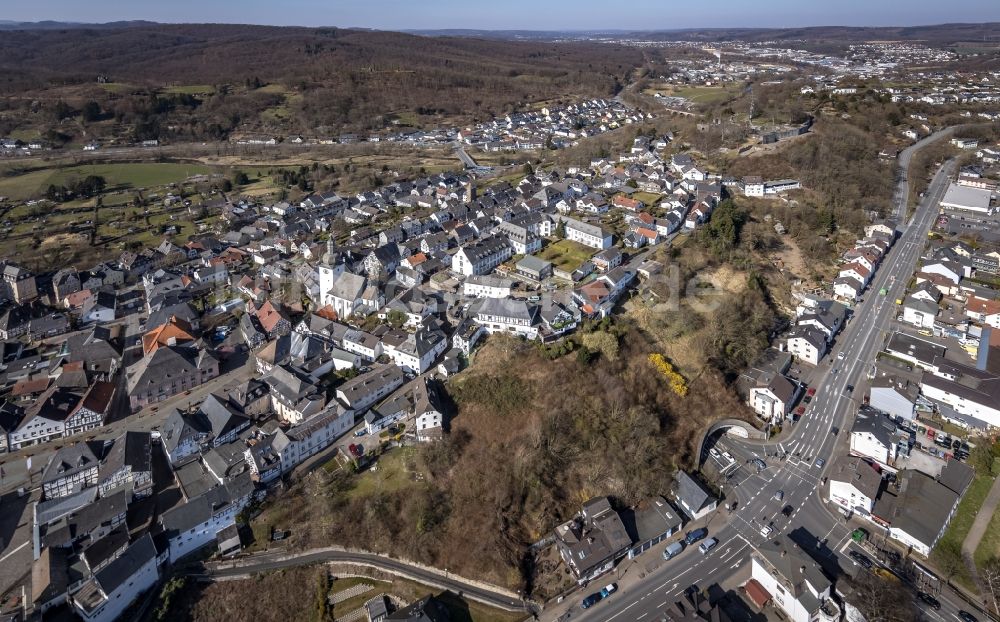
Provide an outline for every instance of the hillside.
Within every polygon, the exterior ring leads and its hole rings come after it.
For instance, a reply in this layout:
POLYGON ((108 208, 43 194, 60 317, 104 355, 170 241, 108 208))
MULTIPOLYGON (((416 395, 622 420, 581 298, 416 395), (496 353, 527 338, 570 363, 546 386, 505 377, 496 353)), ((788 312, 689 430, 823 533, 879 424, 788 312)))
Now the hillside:
POLYGON ((127 27, 10 30, 0 40, 0 88, 8 95, 0 101, 0 134, 41 129, 39 116, 60 128, 90 101, 97 102, 86 122, 175 126, 193 139, 214 138, 238 129, 310 134, 325 126, 345 130, 377 129, 393 125, 440 125, 444 119, 459 121, 490 118, 542 100, 613 95, 642 58, 640 50, 592 43, 555 43, 421 37, 399 33, 340 29, 222 25, 167 25, 140 23, 127 27))

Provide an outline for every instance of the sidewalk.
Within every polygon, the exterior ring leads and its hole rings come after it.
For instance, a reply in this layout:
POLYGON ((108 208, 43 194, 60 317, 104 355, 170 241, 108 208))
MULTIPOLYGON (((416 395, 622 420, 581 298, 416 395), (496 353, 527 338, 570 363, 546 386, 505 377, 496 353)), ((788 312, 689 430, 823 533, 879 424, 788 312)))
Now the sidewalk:
POLYGON ((991 519, 1000 504, 1000 477, 995 477, 992 486, 969 531, 962 545, 962 557, 976 585, 982 590, 974 560, 974 554, 988 527, 991 519))

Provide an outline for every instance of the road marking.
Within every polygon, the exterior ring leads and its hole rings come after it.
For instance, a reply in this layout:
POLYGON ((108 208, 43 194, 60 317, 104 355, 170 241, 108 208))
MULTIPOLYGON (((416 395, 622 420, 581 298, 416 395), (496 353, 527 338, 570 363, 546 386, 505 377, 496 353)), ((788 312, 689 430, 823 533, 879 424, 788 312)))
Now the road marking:
POLYGON ((15 554, 30 543, 30 541, 26 541, 2 557, 0 557, 0 562, 4 561, 10 557, 15 554))

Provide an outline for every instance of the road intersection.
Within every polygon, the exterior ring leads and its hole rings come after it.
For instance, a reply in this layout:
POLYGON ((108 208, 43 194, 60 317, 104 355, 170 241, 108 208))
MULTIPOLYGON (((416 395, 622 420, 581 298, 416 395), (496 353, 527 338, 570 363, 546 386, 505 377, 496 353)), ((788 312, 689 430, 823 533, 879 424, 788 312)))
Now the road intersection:
MULTIPOLYGON (((733 575, 749 558, 755 545, 785 534, 834 575, 855 565, 846 554, 852 543, 847 518, 831 510, 823 500, 825 468, 834 456, 839 437, 831 429, 847 430, 859 404, 852 390, 863 378, 881 347, 896 309, 895 300, 901 297, 919 258, 955 165, 950 161, 939 169, 908 225, 900 226, 901 235, 870 283, 865 297, 856 307, 830 354, 832 362, 818 382, 811 409, 788 433, 773 441, 765 442, 726 436, 720 441, 711 437, 705 445, 719 442, 718 454, 725 450, 734 458, 721 469, 727 478, 722 487, 727 505, 737 502, 732 512, 719 508, 720 525, 708 529, 720 544, 705 555, 692 546, 675 559, 659 563, 640 579, 622 587, 620 593, 588 611, 579 610, 575 602, 557 612, 559 620, 662 620, 670 604, 677 601, 690 584, 704 589, 733 575), (767 466, 758 471, 752 460, 761 459, 767 466), (885 287, 886 295, 877 293, 885 287)), ((907 181, 905 174, 898 183, 894 213, 906 214, 907 181)), ((943 611, 959 609, 952 602, 943 611)), ((946 129, 937 138, 950 134, 946 129)))

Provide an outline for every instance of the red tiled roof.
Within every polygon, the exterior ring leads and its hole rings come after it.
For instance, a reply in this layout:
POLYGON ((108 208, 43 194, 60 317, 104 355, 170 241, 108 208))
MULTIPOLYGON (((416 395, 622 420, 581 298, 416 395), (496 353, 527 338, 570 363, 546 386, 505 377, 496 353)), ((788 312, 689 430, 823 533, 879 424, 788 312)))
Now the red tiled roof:
POLYGON ((285 319, 283 315, 278 311, 270 301, 266 301, 256 312, 256 317, 265 331, 269 332, 273 331, 280 321, 285 319))
POLYGON ((745 585, 747 595, 758 608, 762 608, 771 600, 771 596, 763 586, 754 579, 750 579, 745 585))

